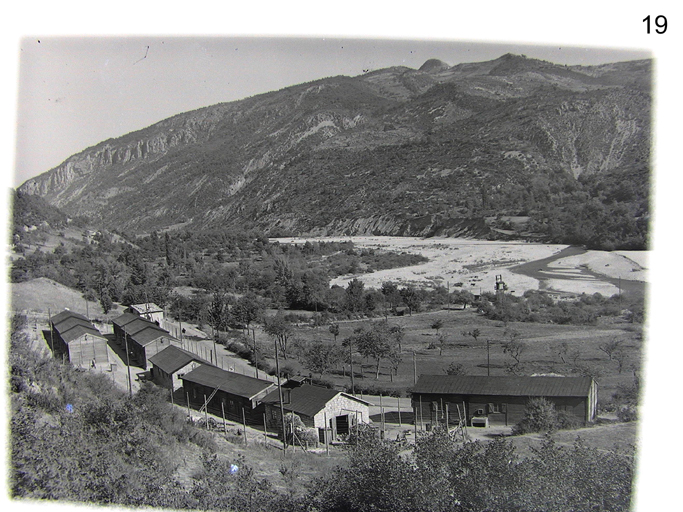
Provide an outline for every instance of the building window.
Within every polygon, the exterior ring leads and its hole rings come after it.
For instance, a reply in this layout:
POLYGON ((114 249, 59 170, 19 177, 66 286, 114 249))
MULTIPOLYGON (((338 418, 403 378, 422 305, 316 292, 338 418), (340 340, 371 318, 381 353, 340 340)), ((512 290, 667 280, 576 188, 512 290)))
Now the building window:
POLYGON ((489 403, 488 406, 488 412, 489 414, 496 413, 505 413, 506 411, 506 405, 501 403, 489 403))

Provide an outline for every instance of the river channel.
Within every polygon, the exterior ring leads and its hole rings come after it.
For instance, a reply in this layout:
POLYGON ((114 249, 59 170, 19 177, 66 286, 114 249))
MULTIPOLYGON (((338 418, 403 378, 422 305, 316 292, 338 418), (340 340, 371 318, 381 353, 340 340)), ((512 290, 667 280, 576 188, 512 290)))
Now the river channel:
POLYGON ((559 271, 555 263, 566 258, 588 253, 583 247, 570 246, 549 257, 514 266, 509 268, 511 272, 527 276, 537 280, 541 283, 540 288, 544 289, 550 279, 573 280, 580 280, 593 279, 609 283, 616 287, 624 295, 644 297, 646 290, 646 283, 642 282, 617 278, 612 277, 592 271, 586 266, 573 267, 571 274, 559 271))

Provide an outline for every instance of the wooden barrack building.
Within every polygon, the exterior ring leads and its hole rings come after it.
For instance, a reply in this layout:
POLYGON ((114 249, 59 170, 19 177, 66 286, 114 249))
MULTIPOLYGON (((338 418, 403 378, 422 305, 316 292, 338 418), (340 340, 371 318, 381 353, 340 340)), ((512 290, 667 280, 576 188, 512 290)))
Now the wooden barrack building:
POLYGON ((557 411, 569 414, 585 425, 595 420, 597 409, 597 385, 591 377, 536 376, 463 376, 441 375, 421 375, 412 392, 412 405, 417 421, 427 425, 444 424, 447 420, 451 426, 457 424, 460 417, 464 417, 468 425, 472 425, 474 419, 490 425, 514 425, 523 419, 528 401, 532 398, 542 397, 553 403, 557 411))

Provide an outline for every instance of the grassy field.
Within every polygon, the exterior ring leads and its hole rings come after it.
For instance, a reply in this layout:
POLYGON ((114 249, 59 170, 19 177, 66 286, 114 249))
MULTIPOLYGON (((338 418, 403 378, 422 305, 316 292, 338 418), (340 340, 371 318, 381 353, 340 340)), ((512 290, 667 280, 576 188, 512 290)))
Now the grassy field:
POLYGON ((24 312, 30 316, 45 315, 45 322, 47 322, 48 308, 52 314, 59 312, 66 308, 84 315, 88 314, 90 318, 95 319, 114 318, 122 313, 122 308, 116 306, 105 316, 99 302, 86 301, 81 293, 47 278, 40 278, 20 283, 13 283, 9 286, 10 296, 9 310, 16 312, 24 312))
MULTIPOLYGON (((633 383, 632 364, 639 367, 643 348, 642 325, 616 321, 595 326, 581 326, 527 323, 504 323, 489 320, 472 310, 456 311, 443 310, 400 317, 389 317, 389 324, 403 327, 405 334, 402 344, 402 361, 392 383, 388 362, 382 361, 379 378, 375 380, 374 362, 367 360, 363 366, 362 375, 359 368, 354 367, 356 385, 365 386, 377 385, 383 388, 404 391, 414 384, 414 351, 416 374, 443 374, 451 363, 461 364, 468 375, 487 375, 487 340, 490 341, 490 375, 506 375, 508 366, 515 361, 503 351, 503 343, 510 339, 505 331, 514 330, 525 346, 517 372, 524 375, 556 373, 569 376, 578 374, 579 369, 589 369, 598 383, 600 401, 604 403, 620 384, 629 385, 633 383), (619 372, 619 363, 600 350, 600 346, 617 339, 626 357, 619 372), (435 328, 430 327, 438 319, 444 324, 439 331, 445 340, 442 348, 435 328), (462 333, 476 330, 481 333, 476 340, 462 333), (565 343, 566 352, 560 352, 565 343)), ((334 338, 327 326, 316 327, 297 327, 294 336, 304 344, 311 342, 334 343, 334 338)), ((350 384, 348 369, 340 366, 322 377, 338 386, 350 384)), ((337 344, 352 334, 354 329, 370 321, 341 321, 337 344)), ((282 363, 305 375, 310 374, 294 355, 282 363)), ((264 347, 272 347, 272 338, 257 330, 256 337, 264 347)))

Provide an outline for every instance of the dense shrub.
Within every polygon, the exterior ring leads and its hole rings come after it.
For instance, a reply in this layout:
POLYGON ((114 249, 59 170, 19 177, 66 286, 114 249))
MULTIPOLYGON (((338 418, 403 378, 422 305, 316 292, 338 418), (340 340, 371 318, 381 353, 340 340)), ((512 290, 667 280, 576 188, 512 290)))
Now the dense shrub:
POLYGON ((558 414, 553 403, 542 397, 529 399, 525 411, 525 416, 512 430, 515 435, 537 432, 551 432, 556 430, 559 426, 558 414))
POLYGON ((605 297, 597 293, 593 295, 580 295, 576 301, 564 301, 555 303, 543 292, 531 291, 525 293, 523 297, 519 297, 512 295, 506 295, 501 305, 492 294, 485 293, 482 298, 477 304, 479 311, 492 320, 507 322, 530 322, 564 324, 581 325, 594 325, 600 317, 622 317, 628 321, 642 320, 642 314, 633 315, 632 311, 643 311, 643 299, 637 299, 631 304, 624 304, 619 296, 605 297))
POLYGON ((560 448, 549 438, 537 449, 523 459, 518 456, 512 443, 502 438, 487 442, 456 442, 443 428, 435 428, 430 433, 419 436, 412 456, 400 454, 398 445, 380 440, 376 431, 365 427, 350 446, 349 461, 330 474, 317 481, 304 501, 305 509, 319 511, 429 511, 566 512, 601 510, 627 512, 630 508, 634 466, 632 453, 600 452, 590 449, 577 440, 572 449, 560 448))
MULTIPOLYGON (((380 395, 394 397, 399 397, 403 396, 402 390, 393 389, 384 387, 380 385, 370 384, 370 385, 355 383, 354 385, 355 393, 357 394, 372 395, 376 396, 380 395)), ((351 393, 351 388, 350 384, 345 386, 345 392, 351 393)))

